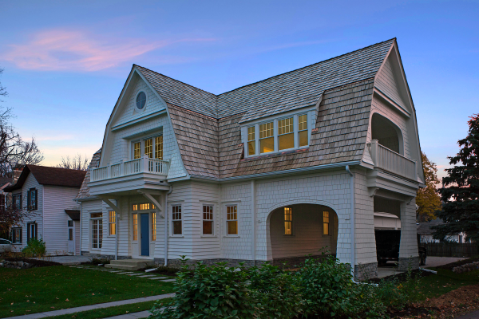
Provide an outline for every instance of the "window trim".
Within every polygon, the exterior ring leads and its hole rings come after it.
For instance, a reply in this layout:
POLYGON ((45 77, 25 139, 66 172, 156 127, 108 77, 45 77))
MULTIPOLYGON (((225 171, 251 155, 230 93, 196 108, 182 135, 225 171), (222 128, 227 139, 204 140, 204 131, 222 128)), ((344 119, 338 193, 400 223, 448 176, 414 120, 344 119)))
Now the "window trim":
POLYGON ((151 144, 151 149, 152 159, 164 160, 165 151, 164 148, 165 143, 164 142, 164 136, 163 132, 159 133, 158 130, 155 134, 149 135, 145 137, 140 138, 132 139, 129 141, 130 153, 130 160, 135 160, 135 148, 134 146, 136 143, 140 143, 140 157, 136 159, 140 159, 144 156, 146 155, 145 152, 145 141, 150 140, 151 140, 152 146, 151 144), (161 152, 162 158, 156 158, 157 151, 156 146, 156 139, 162 135, 163 139, 161 144, 162 146, 162 150, 161 152))
POLYGON ((181 203, 172 203, 169 208, 170 218, 170 232, 169 236, 172 237, 184 237, 184 217, 183 204, 181 203), (175 221, 181 221, 181 234, 174 234, 174 229, 173 222, 175 221), (173 219, 173 207, 177 207, 175 206, 179 206, 180 208, 181 219, 173 219))
POLYGON ((216 209, 215 204, 207 202, 203 202, 201 208, 202 206, 201 215, 201 237, 216 237, 215 227, 216 221, 215 215, 216 209), (212 209, 212 219, 210 220, 205 220, 204 217, 204 207, 206 206, 210 206, 212 209), (204 231, 204 221, 211 221, 212 223, 212 233, 210 234, 205 234, 204 231))
POLYGON ((37 210, 38 208, 38 190, 35 188, 31 188, 27 190, 27 210, 30 211, 37 210), (35 194, 35 201, 32 206, 32 194, 35 194))
POLYGON ((241 232, 240 231, 240 207, 239 203, 229 203, 224 205, 224 214, 225 226, 224 237, 240 237, 241 232), (233 220, 228 220, 228 207, 233 207, 231 206, 236 206, 236 214, 237 230, 237 234, 229 234, 228 231, 228 221, 235 221, 233 220))
POLYGON ((103 212, 91 212, 90 215, 90 244, 91 250, 99 251, 102 249, 103 245, 102 246, 103 238, 103 212), (93 245, 93 231, 94 233, 93 225, 94 221, 101 221, 101 227, 98 227, 99 231, 101 228, 102 237, 101 235, 101 239, 100 241, 100 237, 98 237, 98 247, 94 248, 93 245), (92 217, 93 214, 101 214, 101 216, 97 217, 92 217))

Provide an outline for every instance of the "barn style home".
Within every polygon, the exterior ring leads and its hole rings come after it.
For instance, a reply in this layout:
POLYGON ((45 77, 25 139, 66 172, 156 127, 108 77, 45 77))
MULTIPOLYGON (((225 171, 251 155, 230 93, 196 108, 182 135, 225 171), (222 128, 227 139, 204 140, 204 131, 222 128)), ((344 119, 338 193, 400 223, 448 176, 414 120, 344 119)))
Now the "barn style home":
POLYGON ((319 255, 321 250, 335 255, 343 262, 352 263, 357 276, 377 274, 374 212, 398 216, 401 227, 399 268, 418 267, 415 215, 415 193, 424 183, 415 110, 395 38, 371 46, 216 95, 134 64, 106 126, 102 148, 95 155, 77 199, 81 206, 81 250, 84 255, 102 255, 116 259, 112 266, 125 267, 140 263, 158 263, 176 265, 183 254, 192 261, 258 264, 265 262, 296 261, 308 254, 319 255))
POLYGON ((12 205, 14 209, 23 210, 26 216, 21 224, 15 225, 11 228, 12 251, 20 251, 26 246, 31 238, 41 239, 45 242, 47 255, 80 255, 80 213, 78 204, 74 202, 87 172, 78 170, 32 165, 26 165, 14 184, 5 188, 5 192, 11 193, 12 205))

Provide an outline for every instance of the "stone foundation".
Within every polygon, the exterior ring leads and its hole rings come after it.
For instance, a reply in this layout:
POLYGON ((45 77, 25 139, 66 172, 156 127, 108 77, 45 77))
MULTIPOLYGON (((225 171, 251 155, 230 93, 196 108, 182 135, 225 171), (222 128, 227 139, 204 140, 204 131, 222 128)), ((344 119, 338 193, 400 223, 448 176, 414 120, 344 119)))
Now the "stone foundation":
POLYGON ((356 280, 358 280, 362 281, 367 280, 371 278, 377 278, 378 276, 378 264, 379 263, 376 262, 372 263, 355 265, 354 270, 354 276, 356 280))
POLYGON ((420 259, 418 255, 417 257, 401 258, 399 258, 398 263, 398 270, 401 271, 407 271, 410 269, 415 270, 419 268, 419 263, 420 259))

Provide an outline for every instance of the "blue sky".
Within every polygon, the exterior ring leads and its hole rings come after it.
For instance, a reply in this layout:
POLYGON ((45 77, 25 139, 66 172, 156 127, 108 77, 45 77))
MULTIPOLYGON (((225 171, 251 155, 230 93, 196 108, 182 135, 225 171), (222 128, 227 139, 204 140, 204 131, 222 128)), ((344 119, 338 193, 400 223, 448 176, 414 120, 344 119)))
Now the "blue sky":
POLYGON ((12 107, 15 114, 14 125, 25 138, 35 136, 45 157, 42 165, 57 165, 62 156, 80 154, 88 157, 101 146, 105 125, 133 63, 141 65, 213 93, 221 93, 240 86, 396 37, 416 108, 422 149, 442 170, 448 166, 447 156, 458 152, 457 140, 466 136, 468 115, 479 112, 479 34, 479 1, 244 1, 104 1, 0 1, 0 29, 0 67, 6 69, 0 79, 9 92, 2 105, 12 107))

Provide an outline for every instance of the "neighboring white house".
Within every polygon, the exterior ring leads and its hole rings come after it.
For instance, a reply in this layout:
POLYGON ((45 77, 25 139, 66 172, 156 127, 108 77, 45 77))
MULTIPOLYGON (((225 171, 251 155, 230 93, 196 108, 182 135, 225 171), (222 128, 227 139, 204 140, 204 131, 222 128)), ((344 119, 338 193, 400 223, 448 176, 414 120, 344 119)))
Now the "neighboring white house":
MULTIPOLYGON (((439 218, 426 222, 419 222, 417 228, 417 234, 421 243, 439 243, 442 241, 434 238, 434 231, 431 227, 439 225, 444 224, 443 220, 439 218)), ((451 242, 462 243, 466 243, 466 237, 467 239, 466 233, 462 232, 460 233, 446 236, 445 241, 451 242)))
POLYGON ((6 188, 5 191, 12 193, 12 204, 14 208, 19 208, 25 211, 27 216, 22 223, 11 228, 11 236, 14 251, 21 251, 31 238, 44 239, 48 255, 80 254, 80 237, 79 221, 80 213, 78 205, 74 202, 85 176, 85 171, 32 165, 26 165, 15 184, 6 188))
POLYGON ((415 110, 395 38, 347 54, 282 74, 218 95, 213 94, 134 64, 106 126, 102 149, 96 153, 77 199, 81 206, 81 254, 107 256, 120 259, 135 258, 176 265, 183 254, 193 262, 200 260, 209 263, 223 260, 235 264, 242 261, 249 266, 266 262, 297 261, 309 254, 319 255, 322 248, 337 256, 342 262, 353 263, 357 275, 359 266, 373 276, 377 274, 374 212, 396 215, 401 221, 400 269, 406 269, 410 262, 418 266, 415 198, 417 189, 424 183, 415 110))

